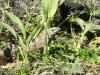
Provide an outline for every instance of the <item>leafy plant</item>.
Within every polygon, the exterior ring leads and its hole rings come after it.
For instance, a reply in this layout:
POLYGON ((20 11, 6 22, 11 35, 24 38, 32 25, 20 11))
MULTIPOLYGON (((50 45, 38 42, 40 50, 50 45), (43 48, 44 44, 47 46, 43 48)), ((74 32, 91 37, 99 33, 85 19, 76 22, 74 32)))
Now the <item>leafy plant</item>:
POLYGON ((92 17, 96 16, 100 14, 100 9, 96 9, 96 1, 94 1, 88 0, 90 1, 86 1, 86 3, 85 8, 87 12, 90 16, 89 21, 91 21, 92 17))
POLYGON ((50 28, 51 28, 51 23, 56 12, 58 5, 58 0, 42 0, 42 6, 41 4, 42 9, 41 10, 42 14, 41 12, 42 17, 42 21, 41 21, 43 25, 45 30, 46 30, 45 39, 47 40, 45 40, 44 53, 46 53, 46 51, 48 48, 47 49, 48 43, 49 38, 48 40, 48 34, 47 29, 50 28))
POLYGON ((10 31, 13 35, 17 41, 19 45, 19 49, 23 58, 24 62, 28 63, 28 57, 29 45, 32 39, 35 38, 36 38, 40 31, 42 27, 42 24, 40 27, 40 25, 35 28, 31 33, 30 31, 30 34, 27 38, 26 34, 26 30, 25 27, 20 19, 12 13, 5 11, 5 12, 11 20, 12 22, 16 23, 19 28, 20 28, 23 35, 23 37, 22 37, 16 33, 14 29, 9 25, 7 23, 1 22, 0 21, 0 25, 1 25, 10 31))
POLYGON ((60 65, 61 71, 62 71, 64 75, 68 75, 72 74, 81 73, 82 72, 82 68, 79 58, 76 58, 75 62, 73 63, 67 63, 69 62, 65 63, 61 63, 60 65))
POLYGON ((79 52, 80 47, 81 49, 82 41, 85 35, 88 31, 95 30, 100 30, 100 26, 98 25, 93 24, 95 23, 90 22, 86 22, 79 18, 73 18, 72 22, 73 21, 76 22, 79 26, 80 24, 80 26, 82 30, 79 42, 77 43, 77 47, 76 47, 79 52))
POLYGON ((99 60, 100 56, 100 50, 99 52, 100 47, 95 47, 97 48, 86 48, 81 50, 79 54, 80 59, 87 61, 90 63, 95 64, 96 63, 100 63, 100 58, 99 60))
MULTIPOLYGON (((28 58, 27 55, 28 57, 29 45, 30 43, 33 38, 35 39, 39 34, 43 27, 43 25, 46 29, 51 27, 51 20, 53 20, 53 18, 58 6, 58 0, 51 0, 53 1, 49 0, 44 1, 46 0, 42 0, 42 21, 41 25, 38 25, 31 33, 30 31, 30 35, 27 37, 26 33, 27 31, 25 26, 19 18, 12 13, 5 11, 5 12, 9 18, 10 18, 12 22, 16 23, 19 28, 20 28, 21 32, 23 35, 22 37, 16 33, 16 32, 9 24, 2 22, 0 22, 0 25, 4 27, 11 32, 18 42, 19 46, 19 49, 24 61, 27 62, 28 62, 28 58)), ((47 34, 46 35, 47 37, 47 34)))

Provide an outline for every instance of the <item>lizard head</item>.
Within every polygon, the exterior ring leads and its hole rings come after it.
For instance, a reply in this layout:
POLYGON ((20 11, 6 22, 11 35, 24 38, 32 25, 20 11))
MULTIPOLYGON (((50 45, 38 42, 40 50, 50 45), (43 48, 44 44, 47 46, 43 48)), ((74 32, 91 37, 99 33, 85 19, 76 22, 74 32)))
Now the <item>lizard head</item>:
POLYGON ((60 28, 58 27, 54 27, 47 30, 49 36, 55 35, 59 30, 60 32, 60 28))

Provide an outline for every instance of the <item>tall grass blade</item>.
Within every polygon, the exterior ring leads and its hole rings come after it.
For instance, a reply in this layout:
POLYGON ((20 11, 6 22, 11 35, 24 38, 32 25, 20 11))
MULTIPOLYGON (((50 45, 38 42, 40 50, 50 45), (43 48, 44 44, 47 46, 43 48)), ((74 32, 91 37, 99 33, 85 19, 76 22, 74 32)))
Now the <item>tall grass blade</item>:
POLYGON ((43 25, 40 26, 39 24, 35 29, 31 32, 26 41, 28 46, 29 44, 33 38, 35 39, 39 34, 41 32, 43 25))
POLYGON ((21 20, 16 16, 12 13, 10 12, 5 11, 8 16, 12 21, 13 22, 17 24, 21 30, 24 37, 25 40, 26 38, 26 32, 23 24, 21 20))
POLYGON ((13 28, 9 25, 5 23, 0 22, 1 25, 3 26, 13 34, 16 39, 18 38, 17 35, 17 34, 13 28))
POLYGON ((3 27, 4 26, 0 26, 0 34, 1 34, 3 27))

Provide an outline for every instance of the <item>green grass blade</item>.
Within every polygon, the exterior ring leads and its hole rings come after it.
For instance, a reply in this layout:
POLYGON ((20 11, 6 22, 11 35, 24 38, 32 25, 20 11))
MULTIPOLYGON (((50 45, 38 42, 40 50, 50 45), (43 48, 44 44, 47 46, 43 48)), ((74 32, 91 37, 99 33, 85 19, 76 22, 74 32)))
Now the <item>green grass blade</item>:
POLYGON ((43 25, 39 26, 41 25, 38 26, 31 32, 26 41, 28 46, 29 44, 33 38, 35 39, 39 34, 41 32, 43 25))
POLYGON ((26 38, 26 32, 23 24, 21 20, 16 16, 12 13, 10 12, 5 11, 8 16, 12 21, 13 22, 17 24, 21 30, 24 37, 25 40, 26 38))
POLYGON ((22 49, 26 50, 26 47, 21 37, 18 35, 18 41, 19 45, 23 48, 22 49))
POLYGON ((17 40, 17 34, 13 28, 9 25, 5 23, 0 22, 0 25, 4 26, 4 27, 12 33, 17 40))
POLYGON ((0 26, 0 34, 1 34, 3 27, 4 26, 0 26))

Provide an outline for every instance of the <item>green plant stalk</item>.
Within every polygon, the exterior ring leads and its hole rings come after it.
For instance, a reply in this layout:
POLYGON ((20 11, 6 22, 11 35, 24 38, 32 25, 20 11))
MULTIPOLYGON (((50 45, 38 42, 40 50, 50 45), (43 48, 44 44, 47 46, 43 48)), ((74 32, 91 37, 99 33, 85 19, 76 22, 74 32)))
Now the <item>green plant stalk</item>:
POLYGON ((4 26, 0 26, 0 34, 1 34, 3 27, 4 26))
POLYGON ((44 21, 44 25, 46 29, 52 28, 51 27, 51 20, 49 18, 45 23, 44 21))
POLYGON ((19 47, 19 50, 23 59, 24 63, 28 64, 29 63, 28 56, 28 51, 26 50, 22 50, 23 48, 21 50, 21 47, 19 47))
POLYGON ((73 37, 73 46, 74 50, 78 51, 77 50, 77 46, 76 39, 76 35, 73 29, 72 30, 72 26, 71 22, 75 21, 74 20, 73 15, 70 20, 70 22, 71 33, 73 37))
POLYGON ((21 37, 18 35, 19 38, 18 42, 21 48, 20 47, 20 52, 22 56, 25 63, 28 63, 28 50, 26 49, 28 49, 26 45, 23 41, 21 37), (21 49, 22 47, 22 51, 21 49))
POLYGON ((49 42, 47 30, 46 28, 45 40, 44 52, 44 54, 46 54, 48 49, 48 40, 49 42))
MULTIPOLYGON (((24 61, 27 65, 29 63, 28 56, 29 50, 29 46, 28 48, 26 43, 26 46, 24 43, 25 47, 21 49, 25 49, 21 51, 23 52, 21 53, 24 61)), ((21 45, 21 47, 22 47, 22 46, 21 45)))
MULTIPOLYGON (((20 53, 21 53, 24 63, 28 64, 29 63, 29 60, 28 60, 28 51, 26 47, 25 48, 20 49, 20 53), (24 49, 23 51, 22 49, 24 49), (26 49, 25 49, 26 48, 26 49)), ((22 47, 22 46, 21 46, 22 47)))
POLYGON ((24 51, 24 62, 27 64, 29 64, 28 53, 27 51, 24 51))
POLYGON ((78 43, 77 46, 78 52, 80 50, 82 43, 84 37, 87 31, 85 30, 82 34, 78 43))

